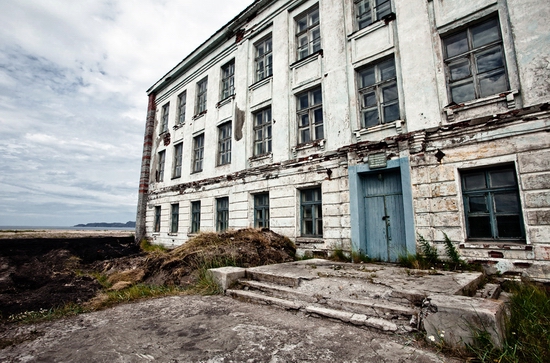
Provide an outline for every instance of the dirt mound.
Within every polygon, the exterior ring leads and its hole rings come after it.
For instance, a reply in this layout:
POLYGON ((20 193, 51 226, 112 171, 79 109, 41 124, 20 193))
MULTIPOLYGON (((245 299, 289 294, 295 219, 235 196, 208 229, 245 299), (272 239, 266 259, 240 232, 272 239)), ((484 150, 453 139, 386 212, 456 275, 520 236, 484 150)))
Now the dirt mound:
POLYGON ((184 285, 193 283, 196 278, 196 272, 201 269, 225 266, 234 266, 249 267, 293 261, 295 253, 295 246, 288 238, 280 235, 268 229, 242 229, 220 233, 202 233, 191 239, 183 245, 167 253, 153 255, 145 261, 144 271, 145 269, 144 281, 155 284, 163 284, 184 285))
POLYGON ((0 319, 24 312, 60 307, 68 303, 84 303, 96 296, 103 287, 90 273, 94 271, 106 275, 106 279, 112 290, 119 290, 137 283, 144 283, 154 285, 174 285, 185 286, 195 283, 200 272, 208 268, 224 266, 237 266, 248 267, 292 261, 294 259, 295 247, 290 240, 267 229, 243 229, 219 234, 215 233, 201 233, 183 245, 168 252, 142 253, 132 237, 103 237, 51 239, 43 238, 0 240, 0 319))
POLYGON ((89 269, 89 264, 95 261, 103 261, 124 256, 135 255, 140 252, 132 237, 105 237, 93 238, 63 238, 59 239, 39 238, 0 240, 0 318, 7 319, 9 316, 27 311, 35 311, 62 306, 68 303, 79 303, 87 301, 95 295, 101 286, 95 279, 81 272, 89 269))

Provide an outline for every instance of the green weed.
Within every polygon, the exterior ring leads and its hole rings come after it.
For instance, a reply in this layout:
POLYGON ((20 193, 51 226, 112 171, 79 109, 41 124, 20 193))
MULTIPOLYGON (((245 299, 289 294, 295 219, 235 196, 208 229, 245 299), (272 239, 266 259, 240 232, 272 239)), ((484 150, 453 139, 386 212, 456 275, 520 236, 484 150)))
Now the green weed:
POLYGON ((89 310, 80 305, 75 303, 69 303, 65 305, 60 307, 48 309, 41 309, 37 311, 27 311, 12 315, 7 318, 8 322, 13 322, 29 324, 34 323, 53 320, 65 317, 77 315, 89 310))
POLYGON ((482 331, 474 331, 474 343, 467 346, 468 350, 481 362, 521 363, 526 362, 532 362, 537 363, 550 362, 550 292, 542 287, 531 283, 513 284, 510 289, 512 296, 510 302, 510 316, 508 320, 505 340, 502 348, 495 347, 489 338, 489 333, 482 331))

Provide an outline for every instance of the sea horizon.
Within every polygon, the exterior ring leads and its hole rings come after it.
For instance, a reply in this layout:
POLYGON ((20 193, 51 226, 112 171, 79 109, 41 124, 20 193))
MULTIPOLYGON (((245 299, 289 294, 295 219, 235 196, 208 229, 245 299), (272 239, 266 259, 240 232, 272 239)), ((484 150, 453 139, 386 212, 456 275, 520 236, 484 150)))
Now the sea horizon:
POLYGON ((0 230, 119 230, 128 231, 135 230, 135 227, 85 227, 81 226, 77 227, 73 226, 4 226, 0 225, 0 230))

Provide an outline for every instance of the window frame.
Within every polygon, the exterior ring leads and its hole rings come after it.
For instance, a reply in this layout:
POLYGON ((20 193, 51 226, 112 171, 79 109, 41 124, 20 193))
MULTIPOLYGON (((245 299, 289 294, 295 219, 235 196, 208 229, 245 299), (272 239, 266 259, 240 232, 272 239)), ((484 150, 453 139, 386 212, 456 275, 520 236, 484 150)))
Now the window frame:
POLYGON ((270 154, 272 151, 272 111, 271 106, 269 106, 253 113, 254 124, 253 127, 253 153, 254 157, 270 154), (261 116, 262 124, 257 124, 258 116, 261 116), (258 150, 259 147, 262 150, 258 150), (260 138, 257 136, 260 135, 260 138))
POLYGON ((169 116, 170 101, 162 106, 161 117, 161 128, 160 132, 161 134, 167 132, 168 132, 169 116))
POLYGON ((195 114, 198 115, 203 113, 207 111, 207 101, 208 81, 208 77, 206 77, 201 80, 197 82, 196 87, 197 91, 196 100, 195 110, 196 110, 195 114))
POLYGON ((229 225, 229 197, 223 197, 219 198, 216 198, 216 232, 223 232, 227 230, 229 225))
POLYGON ((270 207, 269 192, 265 193, 254 194, 254 228, 270 228, 270 207), (260 216, 257 215, 260 214, 260 216))
POLYGON ((200 232, 201 212, 201 201, 192 201, 191 204, 191 218, 190 233, 198 233, 200 232))
POLYGON ((153 231, 154 233, 158 233, 160 232, 161 224, 161 206, 155 206, 154 212, 155 210, 154 218, 153 231))
POLYGON ((173 174, 172 178, 180 178, 182 174, 183 149, 183 142, 180 142, 174 145, 174 155, 173 170, 173 174))
POLYGON ((397 121, 401 119, 401 108, 399 102, 399 85, 397 81, 397 70, 394 55, 390 57, 386 57, 361 67, 356 70, 357 86, 357 90, 359 98, 359 108, 361 128, 369 128, 397 121), (393 76, 386 78, 383 75, 385 70, 390 68, 381 68, 386 64, 391 61, 393 69, 393 76), (397 118, 386 117, 384 110, 397 106, 397 118), (367 85, 363 85, 364 75, 368 74, 372 69, 374 77, 374 82, 367 85), (366 118, 368 114, 376 111, 377 115, 377 123, 369 125, 366 118), (391 88, 395 88, 395 98, 385 100, 385 91, 391 88), (369 105, 365 105, 365 97, 370 94, 374 94, 375 104, 369 105))
POLYGON ((324 139, 325 138, 324 131, 323 97, 322 92, 322 88, 319 84, 319 86, 297 94, 296 96, 297 128, 297 144, 300 145, 324 139), (308 103, 306 107, 300 108, 303 95, 307 95, 307 99, 308 103), (315 92, 319 92, 321 102, 315 103, 315 92), (321 122, 316 122, 316 117, 320 114, 316 113, 320 110, 321 122), (303 124, 304 117, 307 117, 308 123, 307 125, 303 124), (309 138, 305 140, 305 132, 306 130, 309 138), (321 135, 320 136, 318 130, 320 130, 321 135))
POLYGON ((166 150, 162 150, 158 152, 158 159, 156 177, 156 181, 159 182, 164 182, 165 163, 166 155, 166 150))
POLYGON ((235 94, 235 78, 234 80, 235 72, 235 60, 233 59, 221 67, 221 84, 220 93, 221 91, 220 100, 227 99, 235 94))
POLYGON ((323 227, 322 204, 322 190, 320 186, 316 187, 310 188, 300 190, 300 232, 302 237, 323 238, 323 227), (310 201, 305 200, 306 193, 313 192, 314 199, 310 201), (308 221, 311 221, 312 232, 308 234, 306 225, 308 221), (311 208, 311 218, 307 217, 306 209, 311 208), (321 231, 318 230, 319 222, 321 231), (320 212, 320 216, 316 215, 320 212))
MULTIPOLYGON (((502 27, 498 15, 494 14, 492 16, 470 23, 465 26, 447 33, 441 36, 447 93, 450 104, 460 104, 481 99, 509 91, 511 86, 506 59, 502 27), (479 28, 492 22, 495 22, 494 28, 497 32, 497 39, 491 41, 476 47, 473 32, 474 29, 479 28), (499 60, 501 65, 487 70, 479 70, 481 55, 486 55, 496 49, 500 54, 499 60), (502 88, 498 88, 493 92, 486 93, 482 89, 481 82, 491 78, 491 75, 498 75, 500 72, 503 83, 502 88), (451 39, 456 39, 465 32, 466 38, 467 50, 455 54, 449 55, 449 47, 451 39), (461 86, 467 86, 471 83, 474 98, 461 99, 453 96, 453 90, 461 86), (469 75, 460 77, 460 72, 465 71, 464 66, 461 71, 460 64, 466 65, 469 75), (454 79, 453 74, 461 78, 454 79), (452 64, 455 67, 453 72, 452 64)), ((487 64, 491 64, 496 58, 488 60, 487 64)), ((497 81, 490 84, 493 85, 497 84, 497 81)))
POLYGON ((170 232, 173 233, 177 233, 179 228, 179 203, 173 203, 175 204, 171 204, 171 219, 170 232))
POLYGON ((306 58, 309 56, 322 50, 321 41, 321 26, 319 6, 315 4, 315 6, 295 17, 295 30, 296 52, 296 60, 298 61, 306 58), (305 27, 301 28, 301 23, 305 18, 305 27), (313 22, 314 16, 316 13, 317 22, 313 22), (301 42, 301 39, 305 39, 307 42, 301 42), (314 36, 318 33, 317 37, 314 36))
POLYGON ((232 144, 231 146, 232 132, 232 121, 227 122, 223 123, 218 126, 218 162, 217 164, 218 166, 230 164, 231 162, 231 152, 232 144))
MULTIPOLYGON (((467 240, 472 241, 515 242, 525 243, 526 235, 520 196, 519 184, 515 166, 512 164, 502 164, 504 165, 491 166, 480 168, 460 170, 460 183, 462 190, 462 194, 467 240), (514 236, 500 236, 501 232, 499 229, 499 217, 515 217, 519 233, 514 236), (490 232, 492 236, 487 236, 473 235, 472 226, 470 218, 488 218, 490 232), (505 195, 513 195, 516 200, 515 211, 499 211, 497 206, 498 196, 503 196, 505 195), (495 173, 503 173, 507 172, 512 176, 514 185, 496 186, 492 185, 492 175, 495 173), (482 188, 470 189, 466 186, 468 176, 474 176, 482 174, 485 187, 482 188), (480 198, 484 200, 484 205, 486 210, 472 211, 472 206, 479 209, 480 203, 480 198), (473 198, 478 198, 478 203, 472 201, 473 198)), ((509 201, 502 200, 500 206, 511 207, 509 201)), ((510 226, 512 222, 509 218, 503 225, 510 226)))
POLYGON ((269 35, 255 44, 255 81, 258 82, 264 79, 271 77, 273 74, 273 46, 272 37, 273 36, 269 35), (269 50, 265 49, 269 48, 269 50))
POLYGON ((183 125, 185 122, 186 111, 187 97, 187 91, 182 91, 178 96, 178 115, 177 119, 178 121, 177 125, 183 125))
POLYGON ((385 17, 392 13, 392 0, 354 0, 354 22, 356 30, 360 30, 365 28, 374 23, 379 21, 385 17), (365 18, 366 21, 361 20, 361 18, 365 18), (361 11, 361 9, 365 9, 365 11, 361 11))
POLYGON ((204 152, 204 145, 205 133, 200 134, 193 137, 193 150, 192 169, 193 173, 201 172, 203 170, 204 152))

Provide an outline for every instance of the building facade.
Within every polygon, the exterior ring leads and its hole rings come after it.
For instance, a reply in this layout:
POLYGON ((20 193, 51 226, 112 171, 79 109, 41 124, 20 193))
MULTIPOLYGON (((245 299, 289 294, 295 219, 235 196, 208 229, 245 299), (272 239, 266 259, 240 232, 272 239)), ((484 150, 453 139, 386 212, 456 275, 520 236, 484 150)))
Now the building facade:
POLYGON ((448 237, 466 260, 481 262, 501 272, 516 272, 543 279, 550 277, 550 23, 550 3, 545 0, 256 0, 147 90, 149 96, 137 221, 137 238, 146 237, 166 246, 183 244, 196 232, 265 226, 294 240, 300 253, 323 254, 337 249, 358 252, 386 261, 396 261, 399 256, 415 253, 420 236, 440 248, 448 237))

